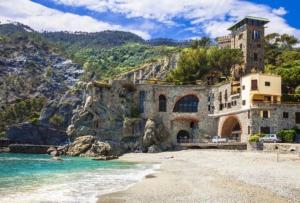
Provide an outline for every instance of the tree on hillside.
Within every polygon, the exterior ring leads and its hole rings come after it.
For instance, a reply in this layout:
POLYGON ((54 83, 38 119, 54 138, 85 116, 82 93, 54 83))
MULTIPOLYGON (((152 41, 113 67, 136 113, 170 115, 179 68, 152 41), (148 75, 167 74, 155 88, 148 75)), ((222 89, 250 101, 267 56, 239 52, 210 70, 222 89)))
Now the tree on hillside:
POLYGON ((195 49, 197 48, 204 47, 208 47, 212 45, 212 42, 210 38, 206 37, 202 37, 201 39, 195 39, 190 41, 189 43, 191 48, 195 49))
POLYGON ((167 78, 168 81, 172 81, 189 82, 194 81, 201 78, 203 76, 208 73, 209 69, 207 54, 207 49, 201 48, 197 48, 199 49, 185 49, 181 54, 178 63, 178 67, 170 72, 170 73, 167 78))
POLYGON ((227 48, 219 49, 216 47, 211 47, 208 52, 208 56, 210 64, 211 69, 214 70, 221 72, 223 76, 228 77, 230 77, 232 68, 237 65, 241 65, 243 62, 243 54, 241 50, 239 49, 233 49, 227 48))
POLYGON ((277 33, 273 33, 265 36, 265 72, 280 75, 282 78, 283 89, 285 93, 289 93, 292 94, 296 92, 295 89, 300 83, 300 50, 294 47, 299 41, 293 36, 285 34, 281 35, 277 33))
POLYGON ((237 49, 219 49, 215 47, 208 48, 210 49, 205 48, 189 49, 185 49, 181 54, 178 63, 178 67, 171 72, 166 80, 172 81, 174 80, 182 82, 189 82, 197 80, 202 79, 209 74, 215 73, 216 72, 220 72, 224 77, 229 77, 231 73, 231 68, 237 65, 240 65, 243 61, 243 56, 241 51, 237 49))
POLYGON ((293 36, 285 34, 281 35, 277 33, 272 33, 270 34, 265 36, 265 63, 268 64, 276 65, 276 60, 280 54, 281 55, 284 51, 290 50, 294 49, 293 48, 298 42, 297 38, 296 38, 293 36))

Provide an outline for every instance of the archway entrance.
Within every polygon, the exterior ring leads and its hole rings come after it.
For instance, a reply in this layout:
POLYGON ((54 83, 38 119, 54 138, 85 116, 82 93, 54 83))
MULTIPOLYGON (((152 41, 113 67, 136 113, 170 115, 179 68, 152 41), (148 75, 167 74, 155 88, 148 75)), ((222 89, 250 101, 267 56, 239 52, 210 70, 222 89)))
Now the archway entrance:
POLYGON ((177 135, 177 143, 187 143, 190 138, 190 133, 188 131, 184 130, 180 130, 177 135))
POLYGON ((238 119, 234 116, 228 118, 224 121, 221 132, 221 137, 224 137, 230 139, 228 140, 236 141, 240 142, 241 140, 241 135, 242 131, 240 123, 238 119))

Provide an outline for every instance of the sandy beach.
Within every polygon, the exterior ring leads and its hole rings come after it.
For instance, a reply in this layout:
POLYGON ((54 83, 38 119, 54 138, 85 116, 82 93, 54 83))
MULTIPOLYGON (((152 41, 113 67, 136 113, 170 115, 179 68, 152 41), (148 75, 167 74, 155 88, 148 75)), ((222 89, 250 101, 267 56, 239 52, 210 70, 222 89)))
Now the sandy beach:
POLYGON ((160 169, 145 178, 145 179, 123 191, 112 193, 99 197, 98 203, 142 202, 145 203, 161 202, 260 202, 269 203, 290 202, 300 202, 300 157, 296 155, 280 155, 278 163, 277 161, 276 154, 259 152, 214 150, 185 150, 187 151, 167 152, 155 154, 127 154, 121 157, 121 160, 153 163, 160 163, 160 169))

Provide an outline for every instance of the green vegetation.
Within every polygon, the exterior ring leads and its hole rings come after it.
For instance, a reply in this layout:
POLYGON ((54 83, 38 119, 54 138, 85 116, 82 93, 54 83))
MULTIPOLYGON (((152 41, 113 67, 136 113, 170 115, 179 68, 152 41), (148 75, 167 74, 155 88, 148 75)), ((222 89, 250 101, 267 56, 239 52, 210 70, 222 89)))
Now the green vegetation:
POLYGON ((300 102, 300 94, 283 94, 281 100, 282 98, 282 102, 300 102))
POLYGON ((277 133, 277 136, 281 138, 282 142, 287 143, 291 143, 293 142, 296 135, 296 131, 292 129, 290 130, 282 130, 277 133))
POLYGON ((4 131, 7 126, 27 121, 32 122, 36 122, 40 115, 40 111, 41 111, 47 99, 43 98, 31 98, 33 99, 17 100, 15 103, 6 105, 7 106, 1 110, 3 111, 0 111, 0 133, 4 131))
POLYGON ((251 143, 256 142, 256 143, 260 141, 260 139, 262 136, 262 134, 256 133, 258 134, 254 134, 249 137, 248 141, 251 143))
POLYGON ((155 61, 172 53, 177 51, 177 48, 173 47, 161 46, 154 46, 139 44, 125 44, 125 45, 109 48, 110 49, 104 48, 94 49, 92 48, 82 49, 73 54, 73 58, 76 63, 83 65, 85 72, 84 79, 88 80, 92 78, 97 80, 110 78, 124 72, 131 70, 140 66, 146 63, 155 61))
POLYGON ((281 35, 277 33, 266 35, 265 40, 265 51, 266 49, 265 58, 265 72, 279 75, 282 77, 283 85, 283 92, 287 94, 295 94, 297 86, 299 86, 300 82, 300 49, 294 48, 298 41, 295 37, 285 34, 281 35))
POLYGON ((201 47, 192 48, 184 49, 181 53, 178 63, 178 67, 169 74, 167 80, 170 81, 189 82, 203 79, 205 80, 208 75, 217 73, 221 76, 230 77, 231 73, 231 68, 236 65, 240 65, 243 59, 242 52, 237 49, 228 49, 230 48, 219 49, 216 47, 205 48, 201 47))
POLYGON ((138 107, 136 106, 132 106, 131 109, 130 115, 131 113, 130 117, 135 118, 139 117, 140 113, 140 111, 138 107))
POLYGON ((296 135, 296 131, 295 129, 291 129, 289 130, 283 130, 277 133, 277 134, 282 140, 282 142, 290 143, 293 142, 296 135))
POLYGON ((62 115, 58 114, 54 114, 50 119, 49 121, 52 125, 59 126, 62 124, 63 124, 64 120, 64 117, 62 115))

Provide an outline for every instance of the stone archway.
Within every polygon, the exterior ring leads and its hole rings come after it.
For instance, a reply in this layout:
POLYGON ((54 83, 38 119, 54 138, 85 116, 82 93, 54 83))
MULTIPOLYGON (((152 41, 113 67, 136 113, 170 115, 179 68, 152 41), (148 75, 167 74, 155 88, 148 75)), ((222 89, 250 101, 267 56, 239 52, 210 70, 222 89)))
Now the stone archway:
POLYGON ((224 121, 221 130, 221 137, 223 137, 240 142, 241 140, 242 129, 241 126, 240 122, 238 118, 234 116, 230 116, 224 121))
POLYGON ((190 133, 188 131, 184 130, 180 130, 177 134, 177 143, 187 143, 190 138, 190 133))

